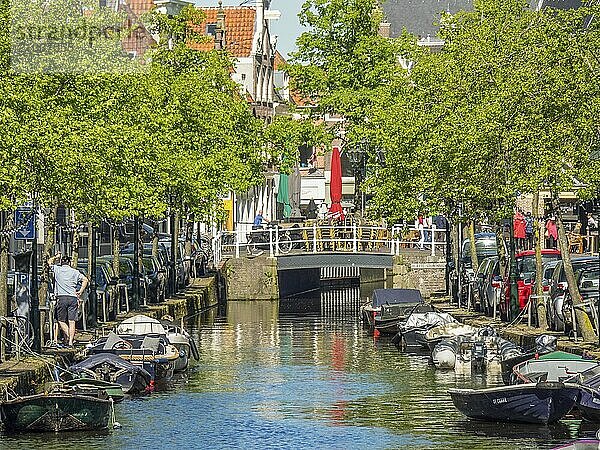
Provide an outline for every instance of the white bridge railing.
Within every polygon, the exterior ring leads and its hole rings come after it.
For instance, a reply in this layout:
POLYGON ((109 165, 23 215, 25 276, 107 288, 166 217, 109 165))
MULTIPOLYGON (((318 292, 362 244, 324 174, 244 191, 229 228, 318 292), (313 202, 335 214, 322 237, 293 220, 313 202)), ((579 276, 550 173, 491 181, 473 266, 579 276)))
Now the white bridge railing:
POLYGON ((375 253, 397 255, 404 251, 411 249, 427 251, 434 257, 437 253, 445 253, 446 245, 446 230, 433 227, 423 229, 423 234, 414 227, 395 225, 391 227, 351 224, 331 225, 327 223, 321 224, 315 222, 311 224, 281 224, 253 230, 243 229, 219 232, 213 241, 213 251, 216 265, 226 258, 236 258, 266 254, 271 257, 277 257, 284 254, 294 254, 328 252, 375 253))

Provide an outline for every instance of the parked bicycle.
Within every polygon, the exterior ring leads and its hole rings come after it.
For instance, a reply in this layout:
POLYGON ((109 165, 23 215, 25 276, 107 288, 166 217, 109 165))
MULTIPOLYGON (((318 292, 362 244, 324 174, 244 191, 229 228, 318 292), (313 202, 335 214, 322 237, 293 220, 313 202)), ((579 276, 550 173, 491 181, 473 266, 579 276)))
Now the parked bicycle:
MULTIPOLYGON (((17 357, 30 351, 33 344, 34 335, 32 325, 26 317, 14 315, 0 318, 0 327, 5 328, 0 334, 4 340, 3 344, 7 355, 13 357, 17 357)), ((17 312, 14 310, 13 314, 17 312)))
POLYGON ((253 256, 261 255, 265 251, 270 249, 270 241, 272 235, 273 237, 273 245, 278 245, 278 251, 282 254, 286 254, 290 252, 292 248, 292 240, 289 231, 285 229, 283 229, 276 223, 270 222, 265 229, 257 229, 247 234, 247 249, 248 255, 253 256), (276 237, 278 233, 278 243, 276 237), (269 230, 273 228, 273 232, 269 230))

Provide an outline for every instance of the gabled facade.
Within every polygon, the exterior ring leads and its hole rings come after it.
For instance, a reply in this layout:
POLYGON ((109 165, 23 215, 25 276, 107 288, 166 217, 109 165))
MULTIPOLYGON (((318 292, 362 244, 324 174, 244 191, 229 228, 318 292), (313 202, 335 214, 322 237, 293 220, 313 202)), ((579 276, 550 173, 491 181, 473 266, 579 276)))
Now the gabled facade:
POLYGON ((274 114, 274 74, 275 70, 274 65, 276 53, 275 42, 271 37, 269 29, 269 20, 265 17, 269 2, 265 0, 256 0, 255 6, 221 7, 223 6, 199 8, 206 14, 206 21, 200 25, 200 32, 208 36, 208 41, 193 46, 200 50, 225 49, 236 59, 232 79, 244 88, 256 116, 265 118, 270 117, 274 114))

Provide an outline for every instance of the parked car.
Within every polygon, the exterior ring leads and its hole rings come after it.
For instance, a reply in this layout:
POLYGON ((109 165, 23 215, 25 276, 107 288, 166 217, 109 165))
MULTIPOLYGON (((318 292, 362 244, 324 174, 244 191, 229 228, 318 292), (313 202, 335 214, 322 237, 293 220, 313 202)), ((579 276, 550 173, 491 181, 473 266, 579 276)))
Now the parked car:
MULTIPOLYGON (((100 319, 104 320, 104 315, 103 306, 101 300, 104 296, 106 311, 106 318, 110 320, 116 318, 117 312, 117 300, 118 296, 116 288, 117 279, 114 275, 112 268, 101 262, 97 262, 96 267, 96 273, 95 280, 97 292, 99 299, 97 314, 100 319)), ((88 268, 88 259, 79 259, 77 266, 78 270, 87 276, 88 268)), ((89 287, 84 294, 83 301, 88 301, 89 295, 89 287)), ((86 305, 86 310, 89 315, 90 307, 86 305)))
MULTIPOLYGON (((564 325, 563 306, 566 293, 568 289, 568 285, 562 260, 556 266, 553 272, 549 288, 550 297, 549 301, 550 305, 547 312, 549 312, 549 325, 552 330, 557 331, 565 331, 564 325)), ((583 256, 585 257, 572 258, 571 262, 573 267, 574 272, 576 272, 588 264, 598 264, 598 257, 583 256)))
MULTIPOLYGON (((536 268, 536 261, 535 250, 529 250, 520 252, 515 255, 517 275, 517 282, 518 300, 519 308, 522 309, 526 307, 535 286, 536 268)), ((501 313, 504 318, 508 319, 510 308, 510 291, 511 287, 509 278, 510 262, 508 262, 506 268, 506 272, 503 276, 503 299, 501 302, 501 313)), ((556 261, 561 259, 560 251, 555 249, 542 249, 542 264, 551 261, 556 261)))
POLYGON ((180 241, 178 244, 176 252, 176 259, 174 263, 170 261, 171 259, 171 240, 162 240, 158 242, 167 250, 171 267, 174 267, 175 272, 176 276, 176 288, 182 287, 189 284, 191 263, 189 260, 185 261, 183 257, 184 253, 184 243, 180 241))
POLYGON ((144 266, 146 279, 147 279, 147 286, 148 302, 157 302, 164 301, 166 297, 166 270, 160 263, 158 257, 148 256, 143 256, 142 261, 144 266))
MULTIPOLYGON (((460 255, 460 271, 456 268, 452 267, 451 274, 451 278, 453 286, 453 293, 456 301, 460 294, 462 301, 467 301, 469 283, 476 283, 476 275, 472 268, 470 239, 464 239, 460 255)), ((475 240, 476 253, 479 261, 492 256, 497 256, 497 248, 496 235, 493 233, 476 233, 475 240)))
POLYGON ((543 272, 542 285, 542 289, 544 293, 549 293, 552 280, 552 275, 556 266, 562 261, 558 259, 556 260, 551 260, 543 263, 542 274, 543 272))
POLYGON ((499 259, 497 256, 492 256, 484 259, 480 266, 484 266, 482 270, 478 271, 478 279, 479 293, 481 304, 481 308, 484 313, 489 316, 493 316, 494 312, 494 304, 498 309, 501 283, 499 259))
MULTIPOLYGON (((597 329, 598 323, 598 303, 600 280, 600 269, 598 266, 598 259, 595 261, 586 263, 583 267, 577 270, 576 274, 576 279, 580 296, 585 309, 589 316, 593 326, 597 329)), ((573 302, 569 291, 567 290, 563 304, 563 313, 565 332, 573 329, 572 313, 573 309, 573 302)))
MULTIPOLYGON (((168 285, 168 281, 172 270, 172 266, 170 263, 170 253, 164 243, 159 241, 156 256, 153 256, 153 245, 150 241, 143 244, 142 255, 143 253, 143 258, 154 258, 158 264, 158 270, 160 271, 162 283, 162 287, 159 292, 160 301, 164 300, 165 298, 169 296, 168 285)), ((134 248, 133 244, 129 244, 122 249, 120 254, 129 256, 133 255, 134 248)), ((154 294, 149 292, 149 301, 156 301, 154 294)), ((155 288, 150 286, 149 286, 150 291, 155 288)), ((145 268, 147 264, 143 262, 145 268)))

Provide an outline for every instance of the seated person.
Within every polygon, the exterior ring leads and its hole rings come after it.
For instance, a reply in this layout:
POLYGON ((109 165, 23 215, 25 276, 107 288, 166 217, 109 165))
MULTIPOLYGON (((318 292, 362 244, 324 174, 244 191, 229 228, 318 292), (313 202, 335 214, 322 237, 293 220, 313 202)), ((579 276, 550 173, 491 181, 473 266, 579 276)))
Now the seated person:
POLYGON ((254 230, 263 228, 263 222, 268 223, 269 219, 268 218, 263 216, 263 210, 259 210, 254 220, 252 228, 254 230))

